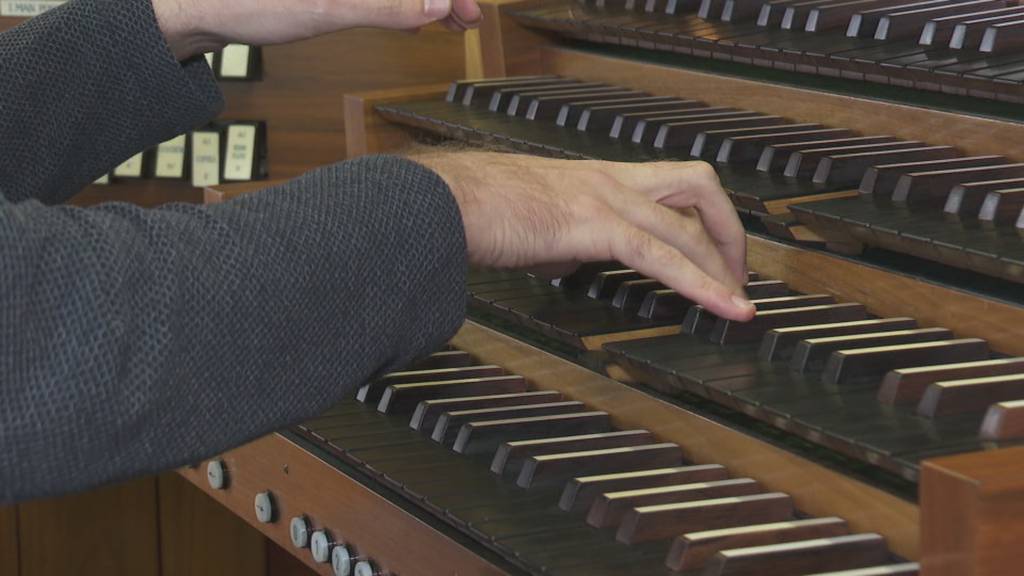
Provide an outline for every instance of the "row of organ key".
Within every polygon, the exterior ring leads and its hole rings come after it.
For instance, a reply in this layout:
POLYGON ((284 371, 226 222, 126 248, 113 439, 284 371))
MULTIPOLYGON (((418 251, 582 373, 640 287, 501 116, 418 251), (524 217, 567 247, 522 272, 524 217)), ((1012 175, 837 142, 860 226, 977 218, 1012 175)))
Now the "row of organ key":
POLYGON ((459 115, 459 105, 455 109, 431 108, 424 112, 442 119, 453 112, 450 123, 489 133, 487 138, 536 143, 567 156, 586 156, 612 160, 642 161, 663 158, 700 158, 714 163, 738 207, 757 213, 773 212, 775 202, 794 212, 800 220, 826 235, 843 230, 842 238, 884 247, 1017 282, 1024 274, 1024 245, 1019 236, 1024 227, 1024 165, 1002 156, 964 156, 953 146, 901 139, 887 135, 861 135, 850 130, 684 99, 652 95, 623 88, 552 77, 533 77, 453 84, 447 101, 463 105, 472 116, 459 115), (830 194, 831 200, 806 202, 818 194, 830 194), (863 201, 851 202, 844 197, 860 195, 863 201))
POLYGON ((1024 72, 1024 8, 1002 0, 706 0, 702 2, 560 1, 533 3, 511 13, 526 25, 550 28, 587 39, 671 51, 818 74, 868 80, 976 96, 1021 101, 1024 72))
POLYGON ((648 430, 615 430, 607 413, 588 409, 584 403, 563 398, 559 392, 531 389, 528 381, 493 366, 481 365, 469 354, 452 348, 435 354, 408 370, 389 374, 359 390, 359 401, 343 404, 301 427, 305 435, 535 574, 634 574, 773 575, 809 574, 916 575, 919 567, 893 557, 879 534, 853 533, 840 517, 812 518, 800 514, 787 494, 766 490, 753 478, 732 478, 722 465, 685 462, 679 445, 661 442, 648 430))

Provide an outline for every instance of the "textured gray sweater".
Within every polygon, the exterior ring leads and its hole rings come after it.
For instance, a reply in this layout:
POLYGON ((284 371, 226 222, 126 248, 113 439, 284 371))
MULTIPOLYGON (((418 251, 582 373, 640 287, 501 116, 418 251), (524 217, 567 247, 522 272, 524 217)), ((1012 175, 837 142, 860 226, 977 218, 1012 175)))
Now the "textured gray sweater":
POLYGON ((287 184, 218 206, 171 205, 152 211, 118 203, 87 209, 57 205, 134 153, 210 120, 219 110, 222 100, 207 65, 199 59, 182 65, 174 60, 157 26, 150 0, 74 0, 0 36, 0 503, 57 494, 182 465, 222 451, 320 412, 375 375, 395 368, 438 345, 455 332, 464 314, 465 239, 458 207, 445 183, 434 173, 411 161, 392 157, 367 158, 316 170, 287 184))

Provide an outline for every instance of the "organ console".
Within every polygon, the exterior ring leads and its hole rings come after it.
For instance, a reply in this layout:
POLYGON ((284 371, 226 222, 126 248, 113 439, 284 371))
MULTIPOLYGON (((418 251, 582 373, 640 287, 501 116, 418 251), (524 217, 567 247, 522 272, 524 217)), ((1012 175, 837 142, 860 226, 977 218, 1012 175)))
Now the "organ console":
POLYGON ((1024 540, 1024 301, 1021 297, 1024 218, 1024 128, 1006 104, 1021 98, 1014 29, 1021 7, 991 0, 668 0, 486 2, 482 44, 485 79, 346 96, 349 152, 381 152, 425 135, 555 157, 626 161, 703 160, 714 165, 748 231, 749 293, 758 311, 748 324, 722 319, 653 280, 616 262, 593 263, 555 282, 514 271, 472 270, 467 280, 468 321, 445 349, 361 387, 355 396, 314 419, 180 472, 322 574, 600 574, 925 576, 1018 574, 1017 548, 1024 540))

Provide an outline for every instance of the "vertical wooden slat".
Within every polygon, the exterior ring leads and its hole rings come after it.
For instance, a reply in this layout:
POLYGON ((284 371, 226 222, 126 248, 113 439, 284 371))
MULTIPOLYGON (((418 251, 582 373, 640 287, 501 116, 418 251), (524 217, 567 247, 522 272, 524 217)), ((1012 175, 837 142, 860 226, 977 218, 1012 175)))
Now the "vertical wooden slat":
POLYGON ((19 576, 19 554, 18 531, 18 511, 17 506, 0 506, 0 575, 7 576, 19 576))
POLYGON ((24 503, 19 506, 18 522, 21 575, 44 576, 130 574, 134 576, 159 576, 156 482, 155 478, 145 478, 84 493, 46 500, 24 503))
MULTIPOLYGON (((316 576, 317 572, 313 570, 297 558, 289 551, 279 546, 271 540, 267 539, 266 552, 267 561, 266 576, 316 576)), ((308 550, 299 553, 308 553, 308 550)))
POLYGON ((266 542, 264 536, 226 508, 190 484, 175 473, 166 473, 159 477, 160 535, 161 576, 197 576, 203 574, 215 574, 219 576, 263 576, 267 573, 266 542))

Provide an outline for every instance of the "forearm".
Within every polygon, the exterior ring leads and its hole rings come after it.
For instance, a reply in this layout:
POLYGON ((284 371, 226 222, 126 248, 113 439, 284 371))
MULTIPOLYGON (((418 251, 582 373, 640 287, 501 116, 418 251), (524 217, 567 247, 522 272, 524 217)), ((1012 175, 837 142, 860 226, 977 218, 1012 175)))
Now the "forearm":
POLYGON ((152 212, 116 204, 100 209, 46 208, 32 202, 6 208, 0 226, 0 290, 5 318, 0 325, 0 423, 0 501, 47 495, 177 466, 225 449, 320 412, 365 381, 443 343, 461 323, 464 307, 465 245, 459 211, 446 185, 435 174, 407 160, 367 159, 316 171, 288 184, 213 208, 175 206, 152 212))
POLYGON ((157 23, 150 0, 73 0, 0 35, 0 134, 4 134, 0 150, 0 191, 10 202, 33 198, 49 204, 61 203, 89 183, 135 153, 206 122, 217 114, 223 104, 210 68, 199 59, 181 65, 171 53, 157 23))

